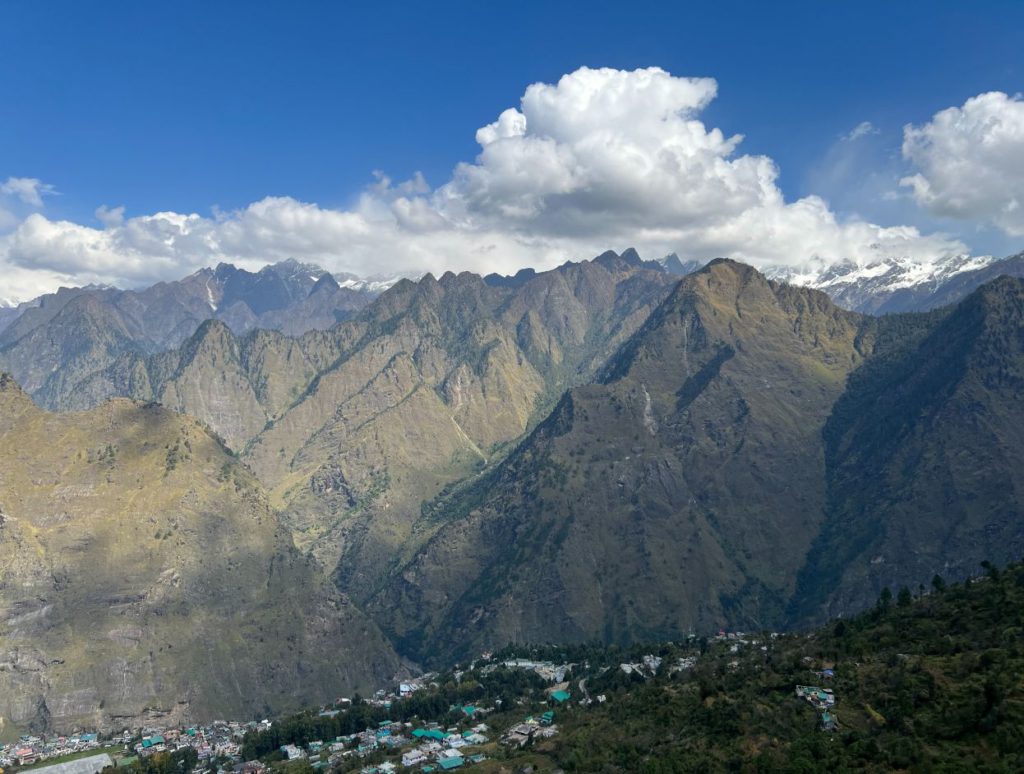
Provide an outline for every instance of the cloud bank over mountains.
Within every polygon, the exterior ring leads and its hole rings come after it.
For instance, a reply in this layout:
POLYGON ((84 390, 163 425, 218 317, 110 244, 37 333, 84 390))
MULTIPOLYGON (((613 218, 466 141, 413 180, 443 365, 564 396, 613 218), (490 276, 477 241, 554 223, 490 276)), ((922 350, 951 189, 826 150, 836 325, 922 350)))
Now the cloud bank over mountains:
MULTIPOLYGON (((60 285, 100 282, 122 285, 148 284, 225 260, 251 268, 290 257, 317 262, 332 270, 368 275, 454 270, 510 272, 527 265, 542 268, 632 244, 649 257, 674 252, 685 258, 704 259, 725 255, 764 267, 821 265, 846 260, 865 263, 893 255, 928 262, 969 250, 959 239, 940 234, 924 234, 911 225, 884 227, 861 220, 843 220, 818 195, 787 202, 778 184, 779 169, 769 157, 742 153, 742 136, 707 127, 698 117, 718 93, 714 79, 678 77, 656 67, 632 71, 582 68, 553 83, 529 85, 519 103, 476 132, 479 156, 456 166, 449 180, 433 189, 421 175, 397 184, 381 172, 350 209, 331 209, 285 196, 268 196, 241 209, 207 215, 166 212, 127 217, 124 207, 101 206, 96 213, 100 227, 47 218, 44 199, 55 187, 34 179, 10 178, 0 185, 0 269, 5 279, 0 298, 27 298, 60 285)), ((905 128, 902 152, 912 171, 900 182, 928 212, 994 225, 1015 237, 1024 233, 1024 105, 1019 98, 990 92, 936 114, 930 123, 905 128)), ((867 121, 851 131, 851 139, 878 131, 867 121)))

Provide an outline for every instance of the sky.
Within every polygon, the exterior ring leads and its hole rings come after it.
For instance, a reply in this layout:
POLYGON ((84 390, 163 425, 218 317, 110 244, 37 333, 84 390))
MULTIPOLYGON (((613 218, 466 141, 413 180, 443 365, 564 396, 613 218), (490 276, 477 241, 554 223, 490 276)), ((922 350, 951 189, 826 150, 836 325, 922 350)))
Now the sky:
POLYGON ((806 267, 904 257, 927 263, 960 253, 1005 255, 1024 249, 1024 67, 1017 32, 1024 27, 1024 2, 926 3, 532 3, 102 2, 7 1, 0 4, 0 299, 12 303, 64 285, 97 282, 133 287, 178 277, 223 260, 252 268, 289 257, 364 276, 464 270, 509 272, 636 246, 646 258, 673 252, 697 260, 727 255, 762 266, 806 267))

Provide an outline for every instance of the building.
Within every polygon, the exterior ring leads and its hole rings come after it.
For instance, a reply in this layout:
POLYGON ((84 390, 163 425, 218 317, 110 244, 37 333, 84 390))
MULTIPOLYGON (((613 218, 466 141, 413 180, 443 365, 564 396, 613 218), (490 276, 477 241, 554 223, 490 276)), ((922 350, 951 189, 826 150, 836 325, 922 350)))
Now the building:
POLYGON ((420 750, 411 750, 411 751, 404 753, 402 757, 402 765, 406 767, 414 767, 426 762, 428 759, 426 755, 420 750))

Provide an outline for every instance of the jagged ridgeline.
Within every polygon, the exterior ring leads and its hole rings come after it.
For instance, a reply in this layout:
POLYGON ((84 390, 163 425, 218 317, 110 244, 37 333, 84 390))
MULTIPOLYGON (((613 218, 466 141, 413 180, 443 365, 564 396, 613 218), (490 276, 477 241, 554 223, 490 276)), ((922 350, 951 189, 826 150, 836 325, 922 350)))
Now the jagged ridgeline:
POLYGON ((398 660, 376 627, 332 586, 311 558, 299 553, 269 506, 259 483, 197 421, 165 409, 116 400, 85 413, 55 414, 38 409, 7 375, 0 385, 0 718, 23 729, 115 728, 211 717, 246 717, 300 707, 358 689, 367 690, 393 674, 398 660))
MULTIPOLYGON (((315 594, 328 591, 341 599, 328 577, 360 599, 370 594, 403 552, 413 553, 422 537, 409 531, 426 499, 497 458, 548 410, 566 386, 587 380, 671 290, 675 280, 659 266, 643 264, 635 254, 608 254, 596 260, 510 281, 464 274, 399 283, 356 319, 324 332, 310 332, 296 339, 271 330, 237 336, 220 320, 207 321, 178 349, 154 355, 129 354, 80 383, 87 404, 97 395, 122 394, 196 416, 228 445, 224 449, 203 433, 218 459, 203 464, 205 482, 228 497, 234 489, 218 479, 224 469, 237 470, 251 488, 277 541, 264 550, 290 554, 293 539, 306 553, 293 559, 309 570, 305 588, 299 582, 278 609, 286 626, 290 615, 321 621, 315 594)), ((118 427, 145 445, 154 476, 129 482, 137 502, 150 491, 168 499, 163 520, 174 520, 177 509, 208 492, 194 480, 183 492, 174 487, 193 474, 194 456, 173 439, 150 439, 150 414, 158 410, 163 422, 185 421, 168 412, 117 401, 82 414, 46 415, 52 423, 74 423, 120 407, 118 427)), ((205 694, 222 694, 213 674, 234 680, 236 651, 227 639, 220 650, 203 650, 208 669, 197 674, 185 659, 171 661, 157 688, 136 680, 121 691, 128 710, 98 695, 113 716, 131 716, 144 707, 209 717, 210 707, 233 706, 205 694), (178 705, 177 689, 163 690, 178 669, 189 703, 178 705)), ((348 620, 337 634, 310 643, 301 654, 314 663, 331 661, 353 679, 343 685, 380 677, 373 654, 386 664, 393 653, 372 628, 361 646, 347 639, 348 620)), ((138 550, 123 560, 124 568, 160 561, 188 561, 212 572, 203 535, 177 549, 173 560, 163 554, 176 545, 163 525, 146 541, 124 544, 138 550)), ((277 707, 299 688, 287 681, 261 680, 259 658, 228 694, 277 707)), ((232 621, 220 613, 231 597, 212 594, 183 610, 175 625, 201 633, 203 620, 232 621)), ((256 592, 269 559, 240 559, 230 567, 256 592)), ((219 519, 220 542, 255 540, 247 521, 219 519)), ((28 706, 9 713, 23 722, 52 691, 40 683, 28 706)), ((94 501, 96 518, 122 502, 114 482, 103 487, 113 500, 94 501)), ((64 526, 86 540, 97 528, 77 515, 64 526)), ((83 689, 90 684, 91 650, 73 670, 83 689)), ((27 427, 12 424, 5 433, 11 448, 22 448, 27 427)), ((331 692, 332 682, 309 670, 307 681, 331 692)), ((55 713, 47 702, 53 725, 65 725, 74 712, 55 713)), ((98 577, 77 586, 83 592, 108 582, 98 577)), ((71 472, 53 475, 62 487, 75 483, 71 472)), ((138 627, 147 640, 157 617, 138 627)), ((291 668, 297 659, 290 651, 279 656, 291 668)), ((46 644, 39 633, 24 640, 46 644)), ((128 460, 122 447, 116 466, 128 460)), ((57 450, 73 441, 62 436, 57 450)))
POLYGON ((821 292, 770 281, 751 267, 720 259, 682 278, 628 251, 537 273, 481 277, 467 273, 400 281, 355 315, 326 330, 237 332, 223 319, 205 321, 175 350, 125 352, 73 382, 83 407, 113 396, 130 397, 82 413, 46 414, 8 384, 1 440, 11 463, 0 475, 6 554, 19 559, 0 568, 0 599, 8 606, 3 643, 18 704, 5 712, 26 722, 64 724, 93 711, 103 721, 156 711, 186 717, 282 706, 313 690, 371 682, 397 663, 378 625, 401 655, 427 665, 511 642, 647 642, 726 627, 754 630, 800 626, 870 606, 881 588, 964 575, 985 558, 1001 563, 1024 554, 1024 425, 1021 279, 996 279, 947 309, 875 318, 842 309, 821 292), (121 665, 149 662, 114 692, 121 665))
POLYGON ((588 381, 670 292, 678 277, 628 251, 542 273, 483 278, 466 272, 399 282, 359 315, 327 331, 311 331, 295 339, 274 331, 255 331, 239 337, 218 320, 207 321, 178 349, 147 357, 129 356, 83 381, 83 394, 119 394, 160 403, 203 419, 255 471, 302 549, 311 551, 358 601, 375 592, 388 571, 417 548, 424 535, 410 531, 424 503, 445 488, 490 465, 550 410, 566 387, 588 381))
POLYGON ((414 528, 431 536, 370 602, 369 609, 403 651, 429 661, 512 642, 671 639, 695 630, 782 628, 864 608, 885 585, 915 584, 938 571, 963 575, 988 556, 1003 562, 1024 552, 1024 527, 1018 494, 1024 490, 1024 414, 1021 341, 1024 282, 1006 277, 980 289, 954 310, 874 319, 839 309, 823 293, 770 282, 752 268, 723 259, 686 278, 607 364, 596 382, 568 390, 555 411, 503 462, 484 477, 434 501, 414 528))
POLYGON ((153 392, 146 366, 147 356, 180 346, 207 319, 217 319, 240 334, 258 328, 278 330, 291 335, 330 328, 340 320, 348 319, 371 302, 377 292, 340 286, 333 276, 316 266, 288 260, 252 273, 227 264, 201 270, 178 281, 163 282, 141 290, 121 290, 105 287, 64 288, 13 309, 0 309, 0 370, 10 372, 41 406, 58 410, 90 408, 115 395, 130 396, 153 392))

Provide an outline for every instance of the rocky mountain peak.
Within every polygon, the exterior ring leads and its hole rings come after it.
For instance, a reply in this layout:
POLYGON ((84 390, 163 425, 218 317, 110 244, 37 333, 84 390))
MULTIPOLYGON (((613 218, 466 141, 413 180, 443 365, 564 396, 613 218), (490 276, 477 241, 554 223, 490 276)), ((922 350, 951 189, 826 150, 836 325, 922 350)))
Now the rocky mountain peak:
POLYGON ((629 247, 619 255, 620 259, 629 265, 638 267, 644 264, 644 261, 643 261, 635 248, 629 247))
POLYGON ((324 272, 317 280, 310 292, 310 295, 321 292, 329 291, 332 292, 342 290, 336 279, 329 272, 324 272))

